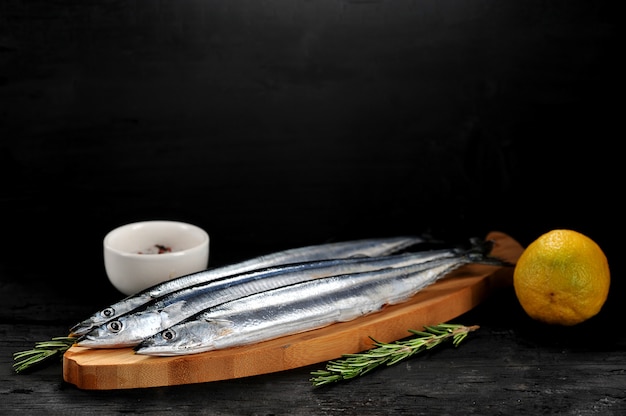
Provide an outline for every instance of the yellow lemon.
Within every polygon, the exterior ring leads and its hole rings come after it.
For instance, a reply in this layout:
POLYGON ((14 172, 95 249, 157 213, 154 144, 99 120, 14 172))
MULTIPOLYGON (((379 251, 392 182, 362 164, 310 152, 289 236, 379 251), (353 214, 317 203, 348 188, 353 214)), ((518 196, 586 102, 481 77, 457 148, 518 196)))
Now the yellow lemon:
POLYGON ((521 306, 531 318, 550 324, 570 326, 580 323, 596 315, 601 309, 607 298, 610 284, 610 273, 607 259, 601 248, 590 238, 576 231, 564 229, 555 229, 544 234, 528 245, 518 260, 514 270, 514 289, 521 306))

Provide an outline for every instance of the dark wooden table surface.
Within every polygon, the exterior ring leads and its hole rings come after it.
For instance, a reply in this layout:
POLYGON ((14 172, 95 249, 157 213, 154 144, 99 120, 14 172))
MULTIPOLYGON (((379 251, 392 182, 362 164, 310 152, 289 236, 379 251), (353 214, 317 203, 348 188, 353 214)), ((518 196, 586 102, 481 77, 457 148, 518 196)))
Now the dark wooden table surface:
MULTIPOLYGON (((611 296, 601 313, 587 322, 571 328, 549 327, 530 320, 519 307, 511 287, 500 289, 481 305, 451 322, 480 325, 480 329, 457 348, 446 347, 414 357, 393 367, 385 368, 358 379, 315 389, 309 381, 311 371, 322 368, 324 363, 284 372, 217 382, 156 388, 104 391, 85 391, 63 381, 61 363, 56 361, 41 369, 25 374, 15 374, 12 369, 12 353, 32 348, 34 342, 65 335, 70 325, 94 311, 96 306, 118 298, 118 294, 101 282, 85 286, 82 297, 54 283, 31 284, 29 274, 48 274, 44 268, 32 267, 26 272, 3 268, 0 289, 0 389, 2 414, 54 415, 59 414, 87 414, 96 410, 101 414, 156 414, 265 415, 310 414, 327 415, 348 414, 375 415, 514 414, 623 415, 626 410, 626 332, 614 316, 625 311, 617 296, 611 296)), ((95 281, 106 279, 101 273, 88 276, 95 281)))

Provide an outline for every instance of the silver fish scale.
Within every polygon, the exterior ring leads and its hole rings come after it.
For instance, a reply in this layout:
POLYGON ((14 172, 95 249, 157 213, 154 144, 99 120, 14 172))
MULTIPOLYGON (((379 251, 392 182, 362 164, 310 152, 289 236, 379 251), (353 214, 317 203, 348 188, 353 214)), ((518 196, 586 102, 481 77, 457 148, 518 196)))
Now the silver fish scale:
POLYGON ((461 265, 472 261, 464 256, 459 258, 436 260, 426 267, 422 265, 351 275, 336 276, 276 289, 231 302, 196 316, 150 337, 143 341, 136 350, 138 354, 159 355, 175 355, 201 352, 216 349, 249 344, 295 333, 307 331, 338 322, 351 320, 381 309, 384 305, 397 303, 406 300, 423 288, 433 283, 461 265))
POLYGON ((138 311, 125 314, 112 321, 116 325, 104 324, 96 327, 77 341, 77 345, 101 348, 123 347, 136 345, 144 338, 181 321, 205 309, 258 293, 306 281, 344 274, 357 273, 393 267, 402 267, 448 257, 459 255, 459 251, 454 249, 434 250, 414 253, 354 259, 339 259, 305 263, 296 265, 278 266, 270 273, 253 272, 225 278, 175 292, 138 311), (161 320, 161 327, 155 327, 156 318, 161 320))
POLYGON ((368 239, 332 243, 295 248, 253 258, 245 261, 176 278, 129 296, 103 309, 98 311, 88 318, 73 326, 69 331, 76 336, 84 335, 96 326, 106 323, 123 314, 141 307, 156 298, 186 287, 222 277, 259 269, 276 265, 334 258, 345 258, 359 256, 367 257, 388 254, 401 251, 411 246, 424 242, 425 238, 414 236, 403 236, 390 238, 368 239))

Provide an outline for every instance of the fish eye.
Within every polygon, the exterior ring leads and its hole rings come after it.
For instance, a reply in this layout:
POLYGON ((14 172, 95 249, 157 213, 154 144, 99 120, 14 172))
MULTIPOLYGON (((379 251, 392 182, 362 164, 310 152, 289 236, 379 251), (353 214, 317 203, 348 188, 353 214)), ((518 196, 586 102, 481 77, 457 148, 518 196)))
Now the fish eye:
POLYGON ((167 341, 173 340, 175 338, 176 334, 173 330, 169 329, 164 331, 161 333, 162 338, 167 341))
POLYGON ((111 307, 105 308, 107 309, 102 310, 101 314, 104 318, 108 318, 114 315, 115 312, 113 308, 111 307))
POLYGON ((112 321, 107 324, 107 327, 111 332, 116 333, 121 331, 123 327, 122 323, 119 321, 112 321))

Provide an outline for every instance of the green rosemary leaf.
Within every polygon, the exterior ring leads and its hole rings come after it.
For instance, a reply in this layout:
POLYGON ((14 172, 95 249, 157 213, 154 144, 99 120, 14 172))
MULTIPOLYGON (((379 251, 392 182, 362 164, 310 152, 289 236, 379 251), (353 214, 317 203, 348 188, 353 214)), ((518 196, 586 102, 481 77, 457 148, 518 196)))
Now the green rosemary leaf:
POLYGON ((56 337, 48 341, 44 341, 36 343, 34 349, 13 353, 14 362, 13 367, 16 373, 22 373, 46 362, 55 357, 60 356, 76 342, 76 337, 56 337))
POLYGON ((420 352, 434 348, 449 340, 456 347, 465 339, 470 332, 477 330, 478 326, 467 326, 443 323, 437 325, 425 326, 423 331, 409 330, 417 338, 391 343, 385 343, 377 341, 370 337, 374 343, 374 347, 367 351, 359 353, 344 354, 341 359, 329 361, 324 369, 311 372, 312 377, 309 381, 316 387, 354 378, 364 375, 383 365, 391 366, 420 352))

